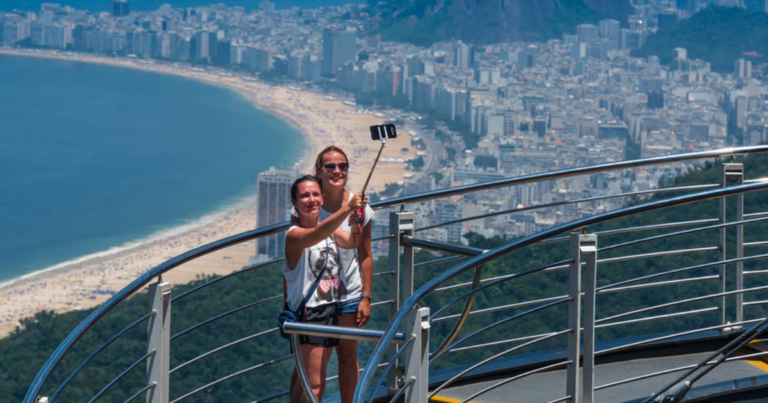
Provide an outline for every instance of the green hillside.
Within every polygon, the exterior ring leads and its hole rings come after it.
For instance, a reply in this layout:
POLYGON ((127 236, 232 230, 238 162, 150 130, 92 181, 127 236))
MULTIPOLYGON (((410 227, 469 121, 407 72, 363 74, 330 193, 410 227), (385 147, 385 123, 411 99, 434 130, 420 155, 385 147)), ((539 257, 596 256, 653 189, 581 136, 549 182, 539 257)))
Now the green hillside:
POLYGON ((673 59, 673 49, 679 47, 686 48, 690 59, 702 59, 711 63, 712 70, 723 73, 733 72, 733 64, 735 60, 741 58, 745 52, 756 52, 764 56, 751 58, 754 64, 768 61, 764 55, 768 55, 768 14, 762 12, 730 7, 709 7, 689 18, 678 22, 668 29, 662 30, 648 38, 642 49, 633 52, 633 56, 644 57, 655 55, 659 57, 662 64, 667 64, 673 59))
POLYGON ((410 43, 421 46, 428 46, 435 42, 447 40, 462 40, 469 43, 482 44, 510 41, 535 41, 562 37, 563 33, 575 34, 576 25, 584 23, 597 23, 600 19, 609 18, 625 21, 632 8, 627 0, 508 0, 497 2, 477 0, 403 0, 383 1, 369 0, 370 12, 379 17, 379 30, 383 40, 410 43))
MULTIPOLYGON (((20 402, 34 376, 57 345, 89 312, 58 314, 40 313, 6 338, 0 339, 0 402, 20 402)), ((173 305, 172 321, 173 333, 220 313, 282 292, 279 267, 270 267, 223 281, 173 305)), ((288 354, 288 344, 275 333, 257 340, 244 343, 182 369, 171 376, 171 398, 176 398, 198 387, 235 372, 288 354)), ((172 341, 172 367, 217 347, 274 326, 281 302, 275 302, 241 312, 172 341)), ((57 402, 85 402, 118 374, 146 352, 146 326, 140 325, 106 350, 77 377, 57 402)), ((185 401, 191 402, 249 402, 287 388, 292 362, 288 361, 224 382, 185 401)), ((146 294, 140 294, 125 302, 91 330, 70 353, 54 374, 44 392, 48 396, 91 351, 113 334, 146 312, 146 294)), ((598 297, 598 318, 675 300, 717 292, 717 282, 709 281, 602 295, 598 297)), ((481 309, 533 299, 567 294, 567 270, 525 277, 479 293, 473 309, 481 309)), ((717 260, 715 251, 599 265, 598 286, 638 276, 717 260)), ((497 327, 468 342, 468 345, 563 329, 567 321, 564 305, 497 327)), ((515 273, 567 258, 566 242, 529 248, 484 266, 484 277, 515 273)), ((654 333, 688 329, 717 324, 717 312, 702 314, 607 328, 598 332, 598 341, 654 333)), ((605 223, 588 231, 677 221, 717 217, 718 201, 708 201, 605 223)), ((717 245, 717 231, 710 231, 601 253, 600 258, 643 253, 661 249, 668 250, 717 245)), ((101 402, 122 402, 145 383, 143 364, 110 390, 101 402)), ((474 362, 510 347, 501 345, 447 355, 437 362, 436 369, 474 362)), ((530 308, 524 307, 471 316, 460 336, 530 308)), ((717 183, 718 165, 709 164, 698 171, 679 177, 675 185, 717 183)), ((748 179, 768 175, 768 155, 755 155, 744 160, 748 179)), ((456 264, 452 262, 417 269, 416 287, 456 264)), ((747 212, 768 211, 768 198, 764 192, 745 195, 747 212)), ((600 236, 600 247, 669 231, 600 236)), ((433 307, 442 306, 460 294, 460 289, 431 295, 423 304, 433 307)), ((432 325, 432 349, 437 346, 453 325, 453 321, 442 321, 432 325)), ((468 233, 470 244, 483 248, 492 248, 509 240, 499 237, 490 239, 468 233)), ((765 240, 766 224, 745 227, 745 242, 765 240)), ((671 310, 654 311, 653 315, 714 306, 711 299, 671 310)), ((375 300, 385 300, 387 294, 385 277, 377 277, 374 284, 375 300)), ((370 328, 384 328, 386 307, 377 307, 370 328)), ((679 279, 716 273, 718 268, 710 268, 663 279, 679 279)), ((554 339, 535 348, 539 350, 564 346, 564 339, 554 339)), ((747 307, 747 319, 764 315, 763 306, 747 307)), ((746 288, 762 284, 760 275, 745 278, 746 288)), ((433 259, 434 254, 422 250, 416 257, 418 262, 433 259)), ((360 357, 367 357, 374 344, 362 343, 360 357)), ((768 299, 768 293, 750 294, 745 300, 768 299)), ((376 272, 386 271, 386 258, 376 261, 376 272)), ((176 295, 200 282, 174 288, 176 295)), ((759 261, 745 264, 745 269, 752 269, 763 264, 759 261)), ((459 313, 463 306, 457 303, 447 314, 459 313)), ((746 254, 767 253, 760 248, 750 248, 746 254)), ((728 316, 733 321, 733 302, 730 298, 728 316)), ((735 213, 734 203, 729 203, 730 220, 735 213)), ((470 281, 470 272, 455 281, 470 281)), ((337 389, 334 383, 329 385, 329 395, 337 389)), ((332 361, 329 375, 335 374, 335 365, 332 361)), ((736 238, 731 230, 729 243, 736 238)), ((728 284, 732 287, 733 279, 729 274, 728 284)))

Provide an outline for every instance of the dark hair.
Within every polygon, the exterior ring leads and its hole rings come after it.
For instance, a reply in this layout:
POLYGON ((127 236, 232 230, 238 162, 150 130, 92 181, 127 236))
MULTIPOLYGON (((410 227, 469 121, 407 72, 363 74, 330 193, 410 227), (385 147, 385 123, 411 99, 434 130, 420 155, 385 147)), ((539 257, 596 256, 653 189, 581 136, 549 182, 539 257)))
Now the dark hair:
POLYGON ((297 197, 298 190, 298 186, 302 183, 307 181, 311 181, 317 183, 322 193, 322 181, 314 175, 305 175, 296 179, 293 183, 290 190, 292 199, 295 200, 297 197))
POLYGON ((349 159, 343 150, 338 147, 334 146, 328 146, 319 153, 316 160, 315 165, 315 174, 319 173, 323 166, 323 156, 328 153, 333 152, 337 152, 343 155, 348 164, 349 159))

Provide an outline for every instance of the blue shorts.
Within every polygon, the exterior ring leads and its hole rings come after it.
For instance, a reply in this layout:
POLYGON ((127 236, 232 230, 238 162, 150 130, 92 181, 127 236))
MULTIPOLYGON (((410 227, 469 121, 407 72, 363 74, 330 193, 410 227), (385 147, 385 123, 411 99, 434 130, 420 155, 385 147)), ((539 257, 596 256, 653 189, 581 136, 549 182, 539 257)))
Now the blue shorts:
POLYGON ((356 314, 358 310, 362 297, 357 298, 338 303, 337 308, 338 315, 347 315, 356 314))

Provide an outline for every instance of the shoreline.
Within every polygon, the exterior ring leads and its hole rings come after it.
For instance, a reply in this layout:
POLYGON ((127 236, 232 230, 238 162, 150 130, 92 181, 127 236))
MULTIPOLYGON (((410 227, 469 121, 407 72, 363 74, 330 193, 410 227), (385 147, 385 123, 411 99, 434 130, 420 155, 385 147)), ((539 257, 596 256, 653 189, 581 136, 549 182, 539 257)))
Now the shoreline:
MULTIPOLYGON (((43 311, 63 312, 90 308, 100 304, 143 272, 173 257, 199 246, 256 228, 255 191, 231 205, 179 226, 163 229, 144 238, 129 241, 122 245, 76 258, 0 282, 0 339, 18 326, 19 320, 43 311)), ((372 161, 365 163, 369 147, 364 144, 358 145, 357 139, 367 135, 367 125, 380 123, 383 118, 361 113, 337 100, 327 100, 325 95, 249 80, 229 74, 221 74, 192 66, 124 58, 111 58, 85 54, 0 48, 0 55, 41 58, 106 65, 171 75, 226 89, 244 96, 254 107, 279 119, 298 131, 307 143, 293 166, 299 172, 308 171, 317 153, 326 145, 339 144, 347 151, 351 164, 363 172, 370 168, 372 161)), ((245 243, 200 258, 168 273, 164 278, 176 283, 188 283, 201 275, 226 274, 247 265, 251 256, 255 254, 255 248, 245 243)), ((385 184, 401 180, 405 169, 402 163, 380 164, 372 183, 377 190, 385 184)), ((388 148, 390 158, 409 158, 405 151, 388 148)), ((350 188, 365 180, 364 175, 352 173, 350 177, 350 188)))

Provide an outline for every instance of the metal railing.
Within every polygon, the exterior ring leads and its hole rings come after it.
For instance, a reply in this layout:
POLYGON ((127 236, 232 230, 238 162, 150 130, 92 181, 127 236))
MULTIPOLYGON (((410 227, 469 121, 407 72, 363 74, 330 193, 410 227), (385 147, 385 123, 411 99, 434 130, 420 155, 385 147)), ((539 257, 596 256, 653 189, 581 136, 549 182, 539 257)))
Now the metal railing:
MULTIPOLYGON (((639 167, 768 152, 768 146, 754 146, 635 160, 531 175, 410 195, 371 204, 377 210, 401 206, 400 212, 390 212, 390 234, 373 240, 389 242, 389 268, 373 276, 386 281, 387 298, 372 305, 387 307, 390 323, 385 331, 309 328, 302 324, 285 329, 291 333, 328 335, 378 343, 363 371, 354 402, 370 401, 384 382, 391 389, 395 400, 404 394, 407 402, 426 401, 429 387, 428 371, 443 357, 464 351, 520 343, 475 364, 432 390, 432 396, 493 360, 567 337, 567 360, 541 366, 503 381, 488 390, 501 387, 523 377, 565 366, 568 382, 565 400, 578 401, 576 392, 583 382, 584 401, 589 401, 595 388, 587 370, 585 379, 579 380, 577 367, 593 368, 594 356, 644 344, 636 342, 602 351, 594 351, 596 329, 719 311, 719 323, 711 331, 755 322, 743 318, 744 307, 766 301, 743 302, 742 294, 760 291, 768 287, 743 288, 743 275, 762 275, 760 270, 743 271, 743 263, 761 260, 768 255, 743 256, 744 247, 759 247, 768 241, 744 242, 743 227, 768 221, 763 211, 745 215, 743 193, 767 189, 766 181, 744 181, 742 164, 723 163, 720 183, 682 186, 570 200, 479 215, 418 227, 415 215, 405 210, 406 205, 457 195, 572 177, 639 167), (520 238, 490 251, 417 237, 418 232, 464 222, 532 210, 551 209, 571 204, 650 195, 696 192, 595 215, 520 238), (596 319, 597 295, 699 281, 715 281, 720 285, 717 293, 596 319), (529 276, 542 275, 567 269, 566 294, 473 309, 478 294, 529 276), (720 199, 719 217, 600 230, 584 235, 562 234, 607 222, 612 219, 712 199, 720 199), (714 253, 719 252, 720 258, 713 262, 691 265, 596 287, 597 266, 624 261, 714 253), (484 265, 527 248, 569 241, 570 253, 559 260, 535 268, 484 278, 484 265), (488 334, 488 330, 563 306, 567 306, 568 323, 546 333, 463 345, 467 341, 488 334), (707 231, 718 231, 718 244, 597 259, 599 253, 707 231), (616 322, 619 318, 711 299, 718 301, 716 306, 616 322), (597 239, 618 234, 633 234, 682 227, 694 228, 637 238, 597 249, 597 239), (463 263, 432 278, 416 289, 416 270, 465 258, 463 263), (485 317, 488 313, 526 309, 485 325, 473 324, 470 333, 462 336, 469 319, 485 317), (720 273, 646 284, 647 280, 716 267, 720 273), (728 259, 725 252, 726 230, 736 228, 737 240, 736 257, 728 259), (461 292, 448 302, 431 310, 427 307, 430 296, 446 292, 461 292), (735 324, 726 325, 725 302, 729 296, 737 296, 735 324), (445 254, 424 262, 415 263, 416 247, 445 254), (430 347, 430 325, 455 321, 444 334, 432 334, 436 347, 430 347), (725 265, 736 265, 735 290, 726 290, 725 265), (726 197, 736 196, 736 220, 727 222, 726 197), (473 272, 470 282, 456 282, 462 273, 473 272), (382 378, 374 385, 373 374, 384 367, 382 378), (407 363, 400 377, 393 370, 402 362, 407 363), (456 306, 460 312, 450 313, 449 308, 456 306), (577 351, 583 346, 583 360, 577 351), (581 284, 582 269, 586 285, 581 284)), ((84 334, 130 296, 149 286, 150 310, 93 350, 52 393, 50 401, 57 399, 77 374, 105 349, 143 322, 149 320, 147 354, 106 385, 91 401, 96 400, 142 362, 148 360, 147 385, 129 396, 128 402, 145 395, 148 402, 179 402, 230 379, 298 357, 280 356, 234 372, 172 399, 169 395, 170 376, 177 371, 233 347, 276 333, 278 328, 261 329, 170 367, 171 342, 231 315, 269 305, 276 318, 279 307, 268 303, 281 299, 279 295, 262 298, 217 314, 171 335, 170 314, 172 305, 222 281, 280 264, 283 258, 255 264, 207 281, 171 298, 170 284, 161 278, 187 263, 248 241, 277 235, 289 228, 286 222, 229 237, 182 254, 146 272, 99 307, 80 323, 51 355, 31 385, 23 402, 36 403, 54 370, 84 334)), ((262 403, 288 394, 287 390, 254 400, 262 403)), ((302 364, 297 362, 301 380, 306 381, 302 364)), ((667 340, 662 335, 646 343, 667 340)))

